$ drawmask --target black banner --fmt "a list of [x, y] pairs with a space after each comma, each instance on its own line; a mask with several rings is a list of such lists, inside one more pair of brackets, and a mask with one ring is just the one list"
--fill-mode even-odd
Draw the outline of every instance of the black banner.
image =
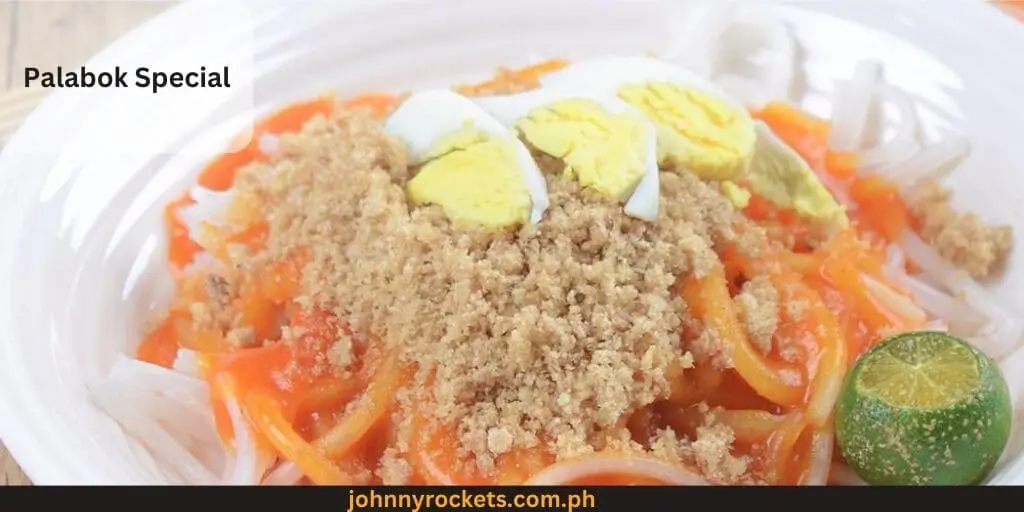
[[614, 511], [638, 512], [655, 511], [684, 512], [699, 507], [751, 507], [791, 511], [810, 510], [821, 512], [859, 507], [872, 511], [896, 505], [892, 500], [913, 500], [913, 507], [977, 507], [991, 499], [1024, 497], [1024, 487], [937, 487], [923, 488], [846, 487], [454, 487], [289, 487], [235, 488], [126, 487], [122, 488], [10, 487], [0, 490], [4, 510], [36, 509], [47, 505], [49, 500], [86, 505], [92, 501], [105, 508], [117, 509], [121, 506], [134, 509], [182, 507], [181, 512], [221, 508], [228, 510], [273, 510], [277, 512], [304, 512], [303, 507], [315, 506], [319, 512], [399, 511], [403, 512], [468, 511], [561, 511], [565, 512]]

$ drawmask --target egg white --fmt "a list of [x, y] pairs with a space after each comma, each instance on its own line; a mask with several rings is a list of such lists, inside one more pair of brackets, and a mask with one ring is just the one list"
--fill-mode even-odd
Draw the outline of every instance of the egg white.
[[653, 124], [646, 122], [647, 133], [646, 137], [647, 143], [647, 168], [643, 177], [624, 206], [624, 212], [628, 215], [651, 222], [656, 221], [659, 215], [660, 201], [660, 170], [658, 165], [657, 134]]
[[636, 111], [631, 106], [613, 95], [601, 92], [587, 91], [577, 87], [571, 88], [539, 88], [520, 93], [472, 98], [475, 103], [483, 108], [498, 120], [506, 126], [511, 127], [531, 111], [537, 108], [541, 108], [559, 101], [574, 99], [583, 99], [592, 101], [611, 114], [618, 114], [630, 111]]
[[529, 151], [508, 127], [470, 99], [447, 89], [436, 89], [414, 93], [394, 111], [385, 124], [385, 130], [405, 144], [410, 162], [420, 164], [438, 139], [442, 136], [471, 126], [495, 138], [512, 144], [532, 204], [530, 222], [538, 223], [549, 206], [549, 198], [545, 179]]
[[624, 207], [624, 212], [628, 215], [652, 222], [657, 220], [660, 200], [660, 189], [656, 130], [653, 124], [639, 111], [613, 94], [596, 92], [586, 92], [584, 88], [575, 88], [543, 87], [537, 89], [515, 94], [480, 97], [473, 100], [507, 127], [512, 127], [532, 110], [546, 106], [562, 100], [583, 99], [592, 101], [611, 114], [631, 113], [643, 122], [646, 130], [646, 162], [644, 175], [632, 192]]

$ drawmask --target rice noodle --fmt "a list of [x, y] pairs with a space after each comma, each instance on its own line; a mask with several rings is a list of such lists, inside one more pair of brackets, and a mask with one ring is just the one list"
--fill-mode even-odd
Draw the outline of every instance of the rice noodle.
[[177, 372], [194, 377], [199, 377], [199, 365], [196, 352], [188, 349], [183, 348], [179, 349], [173, 364], [173, 369]]
[[190, 195], [195, 202], [181, 209], [180, 216], [185, 223], [191, 239], [202, 246], [204, 238], [204, 226], [209, 226], [215, 228], [224, 226], [226, 221], [224, 216], [235, 196], [235, 192], [231, 190], [225, 191], [215, 191], [199, 186], [195, 186], [190, 191]]
[[107, 377], [108, 381], [120, 383], [149, 393], [160, 394], [172, 398], [194, 410], [209, 412], [209, 392], [207, 383], [199, 379], [192, 377], [155, 365], [141, 361], [119, 354]]
[[202, 444], [216, 445], [217, 441], [215, 434], [208, 428], [212, 423], [212, 416], [208, 408], [204, 410], [198, 410], [169, 397], [128, 386], [121, 382], [107, 380], [94, 384], [91, 388], [93, 392], [106, 396], [115, 396], [121, 401], [135, 404], [136, 409], [146, 412], [147, 416], [156, 421], [174, 426], [174, 434], [179, 438], [183, 437], [192, 439]]
[[868, 485], [864, 480], [857, 475], [854, 471], [844, 464], [837, 462], [832, 462], [829, 477], [829, 482], [837, 485], [846, 486], [864, 486]]
[[899, 246], [895, 244], [890, 244], [886, 250], [886, 257], [884, 265], [885, 268], [890, 271], [900, 273], [904, 273], [905, 265], [905, 256]]
[[817, 391], [807, 406], [807, 414], [808, 418], [812, 423], [819, 424], [823, 421], [826, 421], [834, 408], [840, 394], [845, 375], [845, 371], [835, 371], [823, 374], [820, 380], [816, 381], [815, 385], [819, 391]]
[[90, 395], [93, 402], [120, 425], [125, 433], [147, 447], [155, 459], [182, 477], [188, 484], [203, 485], [218, 484], [220, 480], [213, 471], [193, 454], [177, 439], [149, 415], [150, 408], [139, 408], [144, 404], [125, 398], [120, 387], [109, 386], [104, 388], [93, 389]]
[[934, 317], [943, 321], [952, 332], [961, 336], [969, 336], [976, 335], [987, 321], [985, 317], [962, 300], [937, 289], [915, 277], [904, 275], [894, 275], [893, 278], [913, 295], [915, 304], [923, 309]]
[[524, 484], [529, 485], [565, 485], [585, 478], [603, 474], [629, 474], [658, 480], [670, 485], [708, 485], [707, 481], [692, 471], [648, 457], [629, 457], [599, 454], [591, 456], [585, 456], [556, 463], [539, 472]]
[[828, 173], [820, 173], [816, 175], [827, 189], [839, 203], [845, 207], [847, 212], [851, 212], [857, 210], [857, 204], [852, 199], [849, 194], [848, 187], [843, 183]]
[[772, 13], [731, 0], [716, 2], [677, 2], [671, 4], [669, 16], [671, 38], [665, 50], [659, 53], [662, 57], [703, 76], [711, 78], [726, 91], [749, 105], [756, 106], [766, 102], [790, 97], [796, 69], [796, 42], [783, 20]]
[[103, 379], [88, 386], [89, 398], [121, 427], [128, 438], [146, 450], [161, 469], [180, 476], [185, 484], [218, 484], [224, 481], [217, 476], [223, 474], [228, 457], [217, 435], [209, 402], [208, 386], [205, 382], [162, 367], [119, 355], [107, 376]]
[[191, 454], [205, 467], [215, 474], [221, 474], [228, 465], [228, 456], [216, 435], [212, 414], [208, 412], [203, 416], [176, 414], [180, 409], [169, 405], [167, 398], [144, 394], [131, 397], [122, 384], [117, 389], [112, 386], [105, 390], [93, 388], [93, 392], [116, 397], [127, 406], [131, 406], [138, 413], [154, 421], [156, 425], [166, 431], [187, 453]]
[[888, 141], [871, 148], [864, 149], [858, 153], [859, 169], [865, 170], [904, 161], [914, 155], [918, 150], [917, 134], [919, 130], [918, 121], [912, 98], [905, 92], [891, 85], [882, 83], [875, 86], [874, 90], [880, 100], [895, 105], [899, 110], [899, 122], [894, 136]]
[[950, 331], [948, 323], [943, 320], [937, 320], [933, 320], [924, 325], [922, 329], [926, 331], [935, 331], [946, 332]]
[[964, 291], [969, 281], [973, 281], [966, 273], [956, 268], [948, 262], [933, 248], [929, 245], [915, 233], [909, 230], [904, 232], [900, 242], [900, 246], [906, 255], [922, 268], [924, 272], [930, 275], [950, 291], [957, 292]]
[[834, 440], [833, 427], [829, 425], [823, 428], [815, 430], [811, 443], [811, 453], [806, 476], [801, 483], [805, 485], [822, 486], [827, 484], [829, 477], [833, 452]]
[[969, 152], [969, 141], [963, 136], [954, 136], [945, 140], [929, 145], [905, 162], [885, 167], [880, 172], [888, 177], [907, 192], [922, 181], [939, 179], [959, 162]]
[[[188, 483], [175, 471], [158, 461], [145, 446], [130, 436], [119, 435], [117, 440], [112, 438], [111, 442], [125, 447], [138, 464], [136, 468], [147, 475], [147, 482], [157, 485], [187, 485]], [[113, 419], [109, 418], [117, 427], [119, 432], [123, 432], [123, 428]], [[115, 451], [117, 447], [111, 447], [111, 452]]]
[[930, 275], [950, 291], [962, 297], [967, 304], [984, 316], [987, 321], [978, 335], [968, 338], [981, 350], [994, 359], [998, 360], [1010, 354], [1019, 346], [1024, 334], [1024, 322], [1019, 315], [1007, 311], [996, 299], [971, 277], [943, 259], [941, 255], [911, 231], [905, 231], [900, 244], [905, 254], [919, 265], [926, 274]]
[[1019, 348], [1024, 337], [1024, 320], [1018, 317], [1005, 315], [995, 317], [985, 326], [980, 334], [974, 337], [968, 337], [969, 341], [990, 357], [998, 361], [1012, 354]]
[[796, 42], [783, 20], [772, 13], [748, 7], [737, 11], [731, 22], [726, 25], [717, 41], [712, 77], [724, 89], [752, 106], [759, 106], [771, 101], [790, 99], [796, 68]]
[[715, 2], [695, 2], [691, 3], [675, 2], [668, 4], [670, 9], [668, 15], [671, 38], [665, 50], [661, 53], [662, 57], [689, 69], [694, 72], [706, 77], [711, 75], [717, 49], [717, 44], [736, 7], [737, 0], [723, 0]]
[[864, 141], [870, 112], [874, 101], [874, 89], [881, 75], [881, 63], [875, 60], [864, 60], [857, 63], [851, 80], [837, 82], [833, 102], [833, 110], [828, 142], [829, 150], [837, 152], [851, 152], [859, 150]]
[[909, 292], [914, 297], [913, 304], [933, 318], [924, 328], [928, 330], [935, 330], [955, 332], [957, 335], [968, 336], [977, 334], [986, 321], [984, 316], [962, 300], [938, 289], [917, 275], [913, 276], [908, 275], [905, 270], [906, 257], [901, 247], [895, 243], [887, 247], [886, 258], [883, 269], [887, 276]]
[[225, 404], [231, 420], [234, 440], [234, 463], [229, 483], [233, 485], [257, 485], [261, 476], [258, 466], [258, 452], [254, 437], [235, 399], [226, 399]]
[[[216, 191], [200, 186], [195, 186], [190, 189], [189, 195], [195, 202], [195, 206], [202, 205], [204, 208], [192, 210], [193, 216], [198, 216], [199, 211], [206, 210], [210, 213], [194, 220], [208, 222], [217, 224], [225, 221], [221, 217], [223, 213], [228, 207], [233, 199], [233, 193], [231, 190], [223, 191]], [[184, 213], [192, 208], [185, 208], [183, 211], [183, 217], [190, 217]]]
[[284, 461], [266, 475], [262, 482], [262, 485], [271, 486], [293, 485], [299, 482], [304, 476], [303, 471], [294, 463], [290, 461]]
[[975, 287], [981, 288], [966, 272], [958, 269], [946, 260], [933, 248], [929, 245], [914, 232], [907, 230], [903, 234], [900, 242], [900, 246], [906, 255], [939, 283], [950, 291], [960, 293], [964, 293]]
[[879, 302], [884, 306], [901, 316], [915, 323], [922, 323], [927, 321], [927, 313], [910, 299], [870, 276], [862, 273], [861, 280], [865, 287], [875, 300]]

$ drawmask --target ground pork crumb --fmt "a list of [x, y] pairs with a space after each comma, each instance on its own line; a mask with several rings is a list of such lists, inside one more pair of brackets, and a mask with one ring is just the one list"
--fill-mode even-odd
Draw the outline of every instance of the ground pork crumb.
[[715, 484], [749, 484], [756, 483], [751, 479], [749, 457], [733, 455], [734, 432], [728, 426], [708, 423], [697, 428], [695, 439], [681, 438], [673, 429], [664, 429], [658, 432], [650, 442], [650, 455], [669, 462], [698, 468], [708, 481]]
[[492, 454], [497, 455], [508, 452], [512, 447], [513, 437], [506, 428], [502, 427], [500, 428], [491, 428], [487, 434], [487, 445], [488, 449]]
[[946, 259], [975, 278], [982, 278], [998, 272], [1005, 260], [1012, 246], [1012, 226], [988, 226], [974, 212], [962, 213], [954, 211], [950, 204], [951, 192], [932, 180], [924, 185], [922, 189], [909, 200], [911, 211], [921, 222], [921, 236]]
[[305, 329], [301, 327], [291, 326], [286, 325], [281, 327], [281, 340], [288, 342], [294, 342], [300, 339], [306, 333]]
[[343, 332], [339, 334], [338, 338], [328, 351], [327, 355], [332, 365], [339, 369], [345, 370], [353, 361], [353, 340], [350, 334]]
[[693, 360], [698, 361], [703, 364], [713, 364], [716, 368], [726, 369], [734, 367], [731, 356], [718, 334], [713, 328], [707, 328], [703, 323], [684, 313], [683, 322], [685, 332], [696, 333], [692, 339], [684, 339], [684, 347], [692, 353]]
[[245, 326], [243, 327], [237, 327], [229, 330], [226, 336], [228, 343], [237, 348], [250, 348], [257, 345], [257, 341], [255, 338], [255, 331], [253, 327], [249, 326]]
[[206, 300], [193, 302], [187, 305], [193, 329], [197, 331], [205, 331], [216, 330], [229, 331], [234, 326], [234, 321], [239, 315], [237, 309], [233, 303], [238, 295], [238, 289], [230, 272], [225, 273], [229, 275], [213, 274], [207, 275], [198, 284], [206, 296]]
[[223, 306], [226, 306], [235, 292], [230, 282], [223, 276], [212, 274], [207, 277], [204, 284], [207, 293], [213, 303]]
[[[281, 157], [274, 162], [246, 167], [239, 177], [238, 191], [262, 206], [271, 226], [266, 248], [247, 263], [256, 266], [279, 260], [298, 247], [307, 248], [311, 260], [303, 270], [302, 306], [329, 309], [359, 333], [371, 333], [405, 362], [416, 363], [415, 383], [399, 402], [400, 416], [408, 419], [412, 403], [435, 424], [456, 425], [461, 447], [484, 472], [494, 468], [494, 457], [518, 447], [548, 446], [560, 458], [595, 450], [629, 434], [621, 427], [632, 413], [669, 394], [668, 368], [691, 366], [693, 358], [678, 344], [685, 303], [671, 291], [679, 274], [705, 275], [721, 265], [714, 246], [726, 242], [756, 249], [766, 242], [752, 229], [739, 236], [733, 228], [737, 213], [716, 188], [687, 173], [661, 173], [662, 198], [658, 223], [648, 223], [624, 215], [621, 205], [598, 196], [551, 172], [547, 177], [551, 206], [541, 222], [512, 232], [489, 232], [452, 226], [439, 207], [410, 207], [403, 188], [410, 175], [402, 148], [382, 132], [380, 123], [360, 115], [340, 114], [336, 119], [314, 118], [299, 134], [281, 136]], [[344, 347], [330, 350], [330, 361], [347, 365], [352, 351]], [[400, 481], [400, 463], [391, 462], [379, 472]], [[284, 339], [301, 339], [301, 335], [285, 330]], [[409, 445], [399, 434], [398, 445]]]
[[799, 300], [790, 300], [785, 302], [786, 315], [787, 314], [791, 320], [798, 320], [802, 319], [807, 310], [808, 305], [806, 300], [801, 299]]
[[732, 429], [720, 424], [698, 427], [696, 440], [691, 444], [698, 465], [706, 477], [713, 482], [729, 483], [738, 481], [747, 471], [747, 461], [743, 458], [734, 456], [731, 452], [734, 436]]
[[745, 283], [740, 292], [735, 298], [739, 314], [746, 327], [752, 343], [765, 354], [772, 350], [772, 338], [779, 323], [779, 296], [777, 291], [766, 276], [757, 276]]
[[380, 467], [378, 471], [378, 477], [381, 481], [383, 485], [407, 485], [412, 475], [412, 470], [409, 464], [396, 448], [390, 447], [385, 449], [380, 461]]
[[206, 302], [194, 302], [189, 306], [189, 311], [192, 321], [194, 330], [204, 330], [216, 326], [216, 321], [212, 310]]
[[685, 441], [680, 439], [677, 433], [673, 430], [669, 428], [665, 428], [656, 433], [650, 442], [650, 453], [655, 457], [673, 463], [682, 463], [681, 453], [685, 450], [682, 450], [681, 447]]

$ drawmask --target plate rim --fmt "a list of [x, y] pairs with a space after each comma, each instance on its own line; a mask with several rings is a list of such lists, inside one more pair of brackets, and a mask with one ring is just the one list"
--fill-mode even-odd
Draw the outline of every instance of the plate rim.
[[[12, 373], [3, 371], [0, 377], [0, 416], [6, 419], [0, 423], [0, 437], [9, 452], [25, 473], [37, 485], [49, 485], [90, 480], [81, 464], [76, 466], [54, 463], [53, 460], [63, 460], [40, 433], [54, 427], [50, 425], [37, 425], [29, 420], [37, 414], [22, 416], [27, 410], [14, 394], [17, 383], [11, 377]], [[20, 177], [31, 170], [17, 168], [13, 154], [30, 139], [45, 132], [45, 126], [60, 122], [62, 113], [56, 111], [58, 107], [69, 106], [67, 92], [59, 90], [48, 96], [36, 110], [28, 116], [22, 126], [9, 140], [0, 153], [0, 198], [9, 197]], [[176, 28], [175, 19], [201, 16], [208, 5], [201, 0], [190, 0], [172, 6], [140, 24], [105, 47], [86, 62], [107, 60], [126, 50], [126, 43], [145, 34], [165, 33]], [[1024, 42], [1024, 25], [993, 2], [970, 0], [961, 2], [951, 2], [965, 15], [990, 23], [993, 33], [1010, 34]], [[0, 352], [4, 357], [0, 365], [9, 368], [15, 364], [11, 356], [20, 352], [14, 342], [10, 327], [0, 311]], [[0, 289], [0, 293], [8, 294], [12, 287], [10, 280], [16, 270], [3, 264], [6, 257], [12, 256], [17, 249], [0, 245]], [[15, 213], [6, 202], [0, 207], [5, 215], [0, 216], [0, 239], [20, 234], [8, 214]], [[286, 0], [251, 3], [252, 8], [269, 11]], [[361, 0], [351, 2], [353, 11], [375, 3]], [[781, 3], [791, 5], [814, 2], [790, 0]], [[78, 108], [88, 110], [90, 105], [80, 104]]]

